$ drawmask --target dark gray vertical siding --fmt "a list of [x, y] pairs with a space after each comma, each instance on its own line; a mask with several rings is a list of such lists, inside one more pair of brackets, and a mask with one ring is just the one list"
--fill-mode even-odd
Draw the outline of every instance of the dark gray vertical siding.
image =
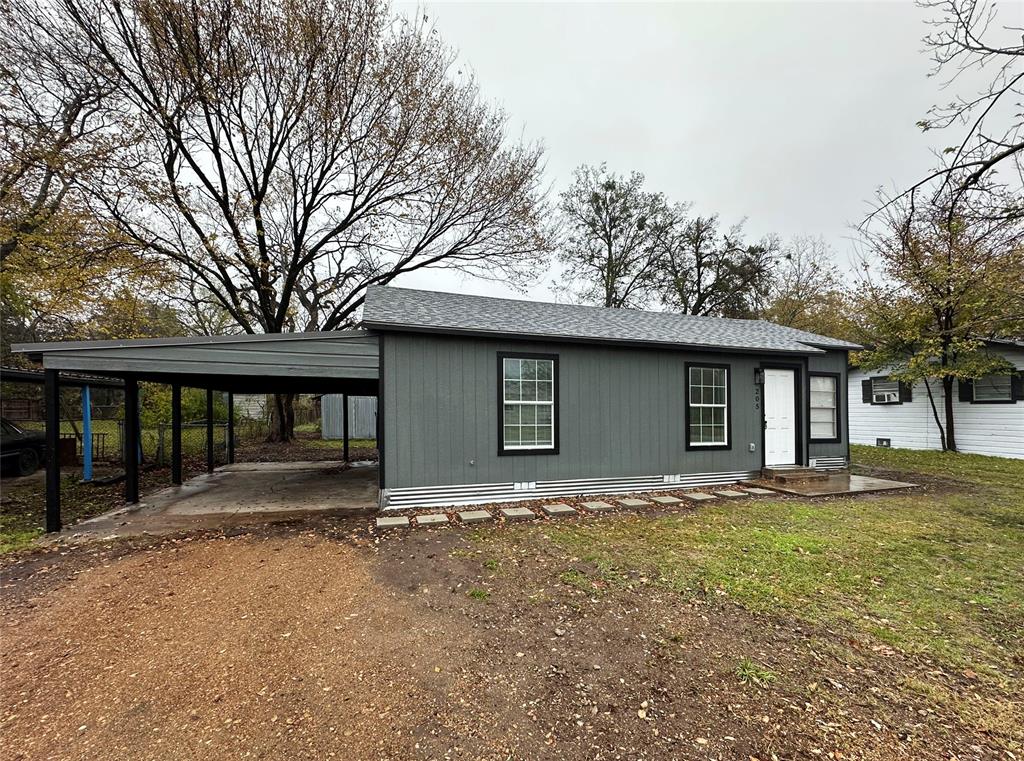
[[[433, 336], [421, 334], [390, 334], [384, 342], [385, 456], [389, 488], [439, 485], [724, 472], [756, 470], [761, 466], [761, 413], [754, 405], [754, 371], [764, 357], [753, 356]], [[498, 456], [498, 397], [497, 354], [500, 350], [559, 354], [559, 455]], [[701, 361], [731, 365], [732, 450], [685, 451], [684, 363]], [[825, 457], [822, 445], [814, 445], [813, 451]], [[830, 451], [846, 448], [828, 445]]]
[[848, 355], [846, 351], [830, 351], [824, 355], [812, 355], [809, 359], [808, 369], [810, 373], [819, 372], [838, 373], [840, 377], [837, 387], [837, 394], [839, 407], [840, 439], [839, 443], [810, 443], [809, 448], [809, 458], [826, 457], [847, 457], [848, 422], [847, 373]]

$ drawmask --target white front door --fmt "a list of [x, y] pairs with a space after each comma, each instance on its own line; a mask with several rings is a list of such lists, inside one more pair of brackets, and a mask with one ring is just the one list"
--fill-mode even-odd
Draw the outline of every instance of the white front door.
[[796, 440], [795, 369], [764, 369], [765, 461], [765, 466], [792, 465], [797, 463]]

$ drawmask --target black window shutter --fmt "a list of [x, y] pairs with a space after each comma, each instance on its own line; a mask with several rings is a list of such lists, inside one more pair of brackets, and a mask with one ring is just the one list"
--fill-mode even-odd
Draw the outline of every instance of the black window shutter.
[[872, 383], [870, 379], [866, 379], [862, 381], [862, 403], [872, 403]]
[[900, 403], [908, 402], [912, 402], [912, 385], [901, 381], [899, 383], [899, 399]]
[[1012, 391], [1011, 398], [1015, 401], [1019, 401], [1024, 400], [1024, 371], [1015, 373], [1011, 377], [1011, 387]]
[[958, 399], [962, 402], [973, 402], [973, 381], [969, 379], [958, 379]]

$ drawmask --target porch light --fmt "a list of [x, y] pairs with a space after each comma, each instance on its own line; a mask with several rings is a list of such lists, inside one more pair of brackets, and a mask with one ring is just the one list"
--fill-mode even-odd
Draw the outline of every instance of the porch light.
[[764, 370], [761, 368], [755, 368], [754, 373], [754, 381], [756, 385], [762, 385], [764, 382]]

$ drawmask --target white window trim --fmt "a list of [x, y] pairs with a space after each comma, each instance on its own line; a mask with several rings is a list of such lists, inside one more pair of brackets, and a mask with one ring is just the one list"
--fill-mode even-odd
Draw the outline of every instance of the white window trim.
[[817, 375], [811, 372], [810, 376], [812, 379], [819, 378], [832, 382], [832, 394], [833, 402], [830, 407], [815, 406], [813, 402], [814, 392], [813, 388], [810, 389], [810, 397], [808, 401], [810, 414], [816, 409], [826, 409], [831, 411], [832, 415], [832, 430], [830, 435], [825, 437], [817, 436], [813, 436], [813, 427], [816, 422], [811, 419], [813, 415], [809, 414], [808, 422], [810, 437], [811, 441], [833, 441], [839, 438], [839, 420], [838, 416], [839, 408], [839, 385], [838, 378], [833, 375]]
[[[501, 363], [502, 369], [501, 379], [502, 397], [502, 429], [501, 434], [502, 450], [507, 452], [522, 451], [555, 450], [556, 446], [555, 437], [555, 377], [556, 367], [553, 359], [522, 356], [504, 356]], [[505, 383], [509, 380], [505, 374], [505, 363], [510, 360], [529, 360], [550, 363], [552, 372], [552, 399], [548, 401], [524, 400], [507, 400]], [[549, 424], [551, 433], [551, 444], [524, 444], [510, 445], [505, 442], [504, 428], [507, 424], [505, 418], [505, 405], [531, 406], [538, 407], [545, 406], [551, 409], [551, 419]], [[535, 424], [537, 428], [543, 424]]]
[[[729, 447], [729, 368], [694, 364], [687, 367], [687, 411], [686, 420], [688, 445], [692, 448], [703, 447]], [[724, 380], [724, 404], [692, 403], [690, 391], [692, 385], [691, 374], [693, 370], [702, 370], [704, 369], [721, 370], [725, 373]], [[689, 410], [693, 408], [720, 408], [724, 409], [723, 422], [724, 440], [719, 442], [693, 442]]]

